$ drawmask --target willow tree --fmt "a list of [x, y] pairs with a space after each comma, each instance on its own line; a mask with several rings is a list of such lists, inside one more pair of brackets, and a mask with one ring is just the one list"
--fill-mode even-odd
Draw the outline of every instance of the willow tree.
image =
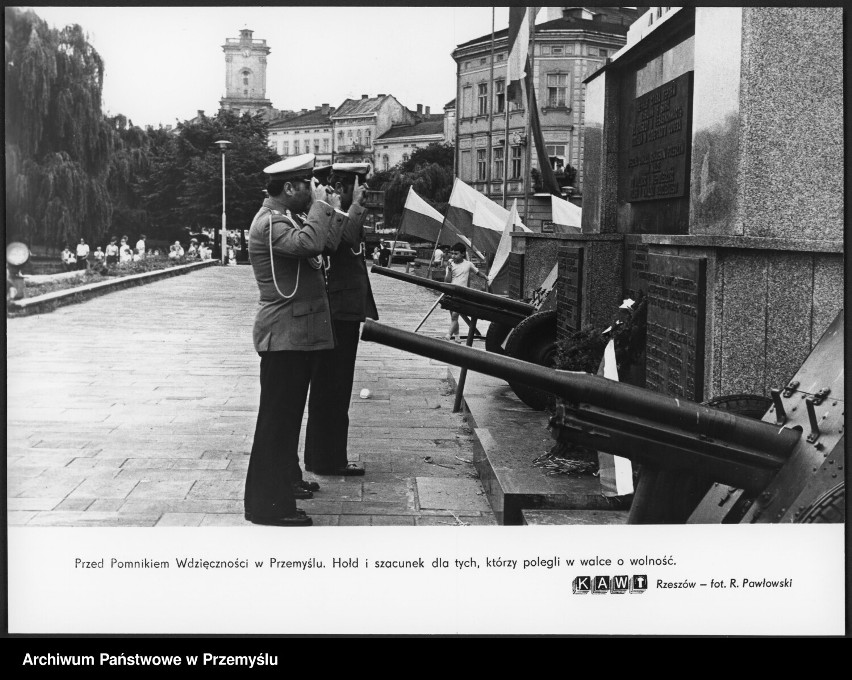
[[51, 28], [33, 12], [5, 7], [6, 207], [7, 238], [23, 240], [31, 244], [53, 247], [85, 237], [88, 241], [100, 240], [106, 233], [111, 220], [112, 206], [107, 185], [110, 158], [113, 147], [113, 133], [101, 110], [103, 60], [89, 43], [81, 27], [75, 24], [59, 30]]

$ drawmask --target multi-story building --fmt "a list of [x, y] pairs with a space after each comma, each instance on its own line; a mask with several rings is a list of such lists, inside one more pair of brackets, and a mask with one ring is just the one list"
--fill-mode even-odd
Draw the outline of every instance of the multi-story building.
[[[603, 65], [608, 57], [625, 45], [627, 29], [639, 13], [634, 9], [614, 7], [571, 8], [548, 8], [544, 23], [536, 24], [533, 63], [533, 77], [541, 127], [547, 152], [558, 179], [567, 184], [564, 172], [568, 164], [578, 171], [572, 191], [576, 196], [582, 193], [583, 130], [584, 100], [583, 80]], [[489, 34], [457, 46], [452, 55], [457, 64], [457, 120], [456, 167], [459, 178], [498, 202], [502, 200], [505, 177], [507, 205], [533, 191], [533, 186], [524, 187], [526, 152], [526, 101], [506, 103], [507, 33], [506, 29], [495, 33], [493, 52], [494, 58], [492, 75], [492, 42]], [[539, 165], [535, 153], [531, 153], [531, 168]], [[563, 13], [560, 18], [550, 19], [558, 9]]]
[[239, 38], [227, 38], [222, 48], [225, 54], [225, 95], [220, 101], [220, 108], [231, 110], [238, 114], [263, 112], [269, 116], [272, 110], [272, 102], [266, 98], [266, 77], [267, 55], [271, 52], [264, 39], [252, 39], [253, 31], [246, 28], [241, 30]]
[[268, 136], [269, 144], [280, 156], [284, 157], [306, 153], [314, 153], [316, 157], [316, 164], [320, 166], [332, 163], [332, 150], [333, 138], [331, 114], [336, 110], [327, 104], [323, 104], [312, 111], [305, 110], [290, 118], [272, 121], [268, 127]]
[[376, 138], [384, 134], [394, 125], [412, 125], [416, 122], [415, 115], [400, 103], [391, 95], [380, 94], [373, 98], [364, 93], [359, 100], [347, 99], [330, 115], [333, 130], [332, 153], [332, 162], [370, 162], [376, 165], [374, 154]]
[[374, 140], [374, 155], [376, 170], [387, 170], [397, 164], [408, 159], [415, 149], [422, 148], [434, 143], [442, 143], [446, 141], [445, 134], [445, 114], [430, 114], [430, 107], [425, 107], [425, 113], [422, 105], [418, 105], [415, 124], [401, 125], [395, 125]]

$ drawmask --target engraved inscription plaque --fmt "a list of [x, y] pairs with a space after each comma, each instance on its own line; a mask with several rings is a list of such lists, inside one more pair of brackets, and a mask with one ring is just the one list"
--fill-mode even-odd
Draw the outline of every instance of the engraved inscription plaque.
[[689, 113], [692, 76], [691, 71], [635, 99], [633, 103], [633, 126], [630, 136], [630, 145], [627, 157], [628, 185], [628, 202], [635, 202], [682, 197], [686, 195], [688, 184], [688, 161], [690, 153], [690, 136]]
[[567, 331], [572, 332], [580, 330], [581, 326], [582, 298], [583, 248], [575, 248], [565, 247], [559, 249], [558, 256], [559, 271], [557, 291], [558, 308], [557, 315]]
[[519, 300], [523, 300], [523, 276], [524, 278], [523, 266], [524, 254], [511, 252], [508, 257], [507, 263], [508, 269], [508, 294], [512, 299]]
[[647, 282], [648, 305], [645, 386], [650, 389], [673, 396], [681, 396], [700, 403], [703, 399], [706, 269], [706, 259], [673, 256], [650, 253], [648, 257], [648, 269], [639, 275]]
[[647, 271], [648, 265], [647, 261], [649, 248], [645, 244], [626, 241], [625, 245], [624, 268], [624, 283], [625, 297], [636, 299], [640, 298], [640, 291], [644, 294], [647, 290], [647, 280], [642, 277], [643, 272]]

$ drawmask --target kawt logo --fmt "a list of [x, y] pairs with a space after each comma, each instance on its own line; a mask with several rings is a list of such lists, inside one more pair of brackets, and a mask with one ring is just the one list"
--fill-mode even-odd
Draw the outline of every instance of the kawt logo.
[[627, 592], [633, 594], [644, 593], [647, 589], [648, 580], [646, 575], [617, 575], [613, 576], [605, 575], [597, 575], [593, 576], [578, 576], [573, 579], [572, 588], [574, 594], [585, 594], [589, 593], [598, 594], [623, 594]]

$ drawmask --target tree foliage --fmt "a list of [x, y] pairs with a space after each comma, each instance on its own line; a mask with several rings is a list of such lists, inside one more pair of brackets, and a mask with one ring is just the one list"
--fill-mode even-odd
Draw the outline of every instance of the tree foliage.
[[401, 221], [402, 211], [411, 186], [421, 198], [445, 215], [454, 179], [453, 171], [454, 145], [433, 143], [426, 147], [416, 149], [408, 160], [404, 161], [387, 171], [376, 173], [371, 181], [371, 186], [384, 189], [384, 209], [385, 227], [398, 228]]
[[152, 233], [173, 232], [177, 230], [196, 232], [203, 228], [214, 229], [221, 225], [222, 199], [222, 165], [221, 152], [214, 142], [221, 140], [229, 141], [225, 162], [225, 177], [227, 224], [229, 229], [249, 226], [263, 199], [262, 191], [265, 186], [264, 167], [278, 160], [278, 155], [268, 145], [267, 126], [260, 115], [244, 115], [240, 117], [232, 112], [222, 110], [214, 117], [206, 117], [179, 124], [175, 135], [152, 154], [150, 175], [144, 185], [145, 200], [148, 205]]
[[103, 60], [89, 43], [81, 27], [77, 24], [58, 30], [52, 29], [32, 11], [5, 7], [5, 62], [7, 238], [23, 238], [34, 243], [54, 245], [84, 237], [92, 239], [104, 232], [112, 217], [112, 206], [106, 186], [113, 138], [101, 111], [101, 95], [103, 79]]

